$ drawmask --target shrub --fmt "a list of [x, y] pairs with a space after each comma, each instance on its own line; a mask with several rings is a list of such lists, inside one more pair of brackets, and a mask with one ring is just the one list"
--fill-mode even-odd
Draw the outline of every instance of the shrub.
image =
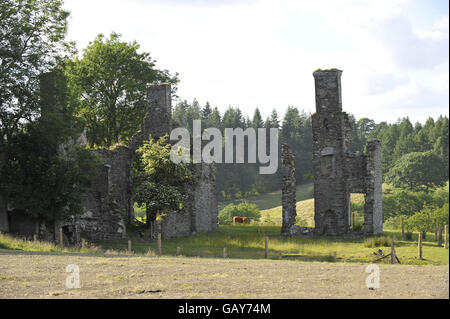
[[384, 237], [377, 237], [369, 238], [364, 241], [364, 246], [368, 248], [381, 247], [390, 247], [391, 245], [391, 238], [382, 236]]
[[233, 216], [237, 216], [246, 217], [249, 219], [249, 222], [256, 222], [260, 220], [261, 214], [258, 208], [255, 204], [251, 204], [245, 201], [237, 205], [231, 203], [225, 207], [220, 211], [218, 216], [219, 224], [224, 225], [230, 225], [232, 222]]
[[412, 234], [413, 236], [412, 232], [406, 232], [405, 235], [405, 239], [408, 240], [412, 240]]
[[357, 231], [363, 230], [364, 226], [364, 222], [359, 220], [356, 220], [355, 223], [355, 225], [353, 225], [352, 230]]
[[396, 216], [394, 217], [390, 217], [384, 222], [383, 227], [390, 229], [401, 229], [401, 219], [402, 217], [405, 219], [409, 216]]
[[423, 233], [425, 239], [426, 232], [430, 232], [434, 231], [434, 221], [436, 217], [438, 221], [438, 224], [442, 226], [448, 224], [449, 218], [449, 205], [445, 204], [442, 208], [437, 208], [430, 206], [426, 206], [419, 212], [408, 218], [405, 222], [405, 226], [408, 231], [415, 230]]

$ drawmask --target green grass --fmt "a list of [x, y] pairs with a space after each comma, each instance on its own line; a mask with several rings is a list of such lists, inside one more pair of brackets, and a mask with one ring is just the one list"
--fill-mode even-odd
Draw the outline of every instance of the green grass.
[[[314, 227], [314, 198], [303, 200], [296, 202], [297, 220], [297, 224], [307, 227]], [[260, 223], [264, 225], [281, 225], [282, 221], [282, 206], [278, 206], [270, 209], [261, 210], [261, 216]], [[354, 203], [359, 203], [364, 200], [364, 194], [351, 194], [351, 201]], [[362, 214], [356, 214], [356, 223], [362, 223], [364, 218]], [[297, 187], [297, 193], [299, 190]]]
[[[280, 236], [280, 226], [268, 226], [249, 225], [245, 226], [220, 226], [218, 230], [191, 237], [174, 238], [169, 240], [163, 240], [162, 246], [163, 255], [170, 256], [176, 255], [177, 247], [181, 248], [182, 255], [192, 257], [223, 258], [223, 247], [227, 248], [229, 258], [246, 259], [259, 259], [264, 258], [264, 237], [269, 236], [269, 259], [279, 259], [279, 254], [286, 255], [296, 255], [295, 259], [305, 261], [318, 261], [329, 262], [333, 260], [333, 253], [337, 252], [337, 262], [361, 262], [366, 263], [376, 259], [374, 253], [378, 248], [366, 247], [366, 240], [377, 236], [360, 238], [348, 239], [333, 237], [311, 238], [284, 237]], [[401, 240], [399, 231], [389, 230], [384, 232], [383, 236], [395, 239], [397, 256], [403, 264], [413, 264], [424, 265], [428, 264], [445, 265], [449, 264], [449, 250], [442, 247], [437, 247], [435, 242], [429, 241], [423, 241], [423, 260], [417, 259], [417, 234], [414, 234], [412, 241]], [[132, 250], [136, 253], [155, 255], [157, 250], [157, 245], [155, 241], [144, 241], [132, 237]], [[127, 240], [112, 243], [104, 242], [98, 244], [104, 249], [123, 251], [127, 250]], [[390, 253], [390, 248], [382, 248], [385, 253]]]
[[90, 244], [86, 247], [61, 247], [50, 242], [40, 241], [33, 241], [27, 240], [20, 238], [14, 237], [10, 235], [0, 233], [0, 249], [18, 250], [23, 251], [46, 252], [64, 252], [91, 253], [95, 253], [100, 251], [100, 249], [94, 245]]
[[364, 246], [368, 248], [383, 247], [390, 247], [391, 245], [391, 238], [383, 236], [381, 237], [377, 237], [369, 238], [364, 241]]
[[[394, 230], [386, 230], [383, 235], [385, 238], [377, 236], [349, 239], [333, 237], [311, 238], [284, 237], [280, 236], [280, 226], [270, 226], [249, 225], [245, 226], [220, 226], [218, 230], [191, 237], [181, 237], [163, 241], [163, 256], [176, 256], [177, 247], [181, 248], [182, 255], [192, 257], [219, 258], [223, 257], [223, 247], [227, 248], [229, 258], [238, 259], [264, 259], [264, 237], [269, 236], [269, 259], [278, 259], [280, 253], [284, 255], [299, 255], [294, 258], [303, 261], [316, 261], [329, 262], [333, 261], [333, 253], [337, 252], [337, 262], [370, 262], [377, 257], [373, 254], [378, 248], [383, 248], [385, 253], [391, 252], [389, 247], [367, 247], [369, 242], [378, 241], [386, 242], [391, 238], [395, 239], [397, 255], [403, 264], [411, 264], [424, 265], [428, 264], [449, 265], [449, 250], [442, 247], [438, 247], [434, 241], [426, 239], [423, 243], [423, 260], [417, 259], [417, 244], [418, 234], [414, 232], [412, 240], [401, 240], [400, 231]], [[127, 239], [115, 242], [102, 242], [86, 248], [75, 247], [69, 248], [63, 248], [48, 242], [22, 240], [5, 234], [0, 234], [0, 248], [25, 251], [77, 253], [94, 253], [125, 254], [127, 249]], [[156, 255], [157, 245], [155, 241], [132, 238], [132, 252], [140, 254]], [[431, 235], [426, 238], [432, 239]]]
[[[261, 210], [265, 210], [273, 208], [281, 205], [281, 189], [276, 191], [262, 194], [256, 196], [252, 196], [245, 198], [248, 202], [258, 205], [256, 206]], [[313, 186], [312, 182], [307, 184], [297, 185], [296, 192], [296, 201], [302, 201], [313, 197]], [[223, 201], [219, 202], [219, 210], [231, 203], [235, 204], [240, 202], [244, 199], [236, 199], [229, 201]]]

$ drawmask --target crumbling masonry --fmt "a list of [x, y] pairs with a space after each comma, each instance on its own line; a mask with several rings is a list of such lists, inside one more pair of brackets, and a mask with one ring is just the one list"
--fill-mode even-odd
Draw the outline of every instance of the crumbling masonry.
[[[115, 210], [121, 213], [122, 221], [118, 221], [114, 218], [115, 214], [108, 213], [94, 208], [99, 206], [101, 196], [92, 196], [100, 187], [94, 187], [87, 197], [84, 208], [94, 216], [109, 215], [109, 221], [102, 220], [104, 225], [111, 225], [117, 229], [115, 233], [109, 231], [110, 227], [98, 234], [92, 231], [86, 232], [83, 236], [92, 239], [118, 239], [125, 235], [124, 223], [134, 221], [132, 185], [131, 176], [132, 162], [137, 148], [145, 142], [151, 136], [155, 140], [167, 134], [172, 130], [171, 110], [171, 84], [152, 84], [147, 87], [147, 111], [141, 129], [132, 138], [128, 146], [120, 146], [112, 150], [101, 149], [97, 151], [103, 162], [105, 176], [100, 178], [99, 184], [109, 187], [103, 198], [103, 202], [108, 202], [107, 194], [109, 194], [109, 201], [114, 203]], [[189, 236], [198, 232], [203, 232], [217, 229], [218, 225], [217, 217], [218, 213], [215, 180], [215, 165], [202, 163], [191, 166], [195, 181], [186, 186], [185, 200], [181, 210], [168, 212], [162, 219], [154, 222], [153, 230], [161, 233], [163, 238], [167, 239], [172, 237]], [[80, 217], [85, 218], [86, 213]], [[97, 238], [100, 234], [101, 238]]]
[[287, 144], [282, 144], [281, 148], [282, 156], [281, 154], [282, 172], [282, 223], [281, 234], [288, 234], [290, 231], [292, 226], [294, 226], [296, 221], [296, 186], [295, 163], [294, 154]]
[[315, 84], [316, 114], [312, 114], [313, 145], [314, 185], [315, 213], [315, 235], [342, 235], [349, 232], [351, 216], [350, 207], [350, 193], [365, 193], [364, 220], [364, 234], [377, 234], [382, 232], [382, 183], [381, 160], [381, 143], [376, 140], [369, 141], [367, 147], [367, 153], [363, 155], [358, 155], [348, 152], [351, 141], [351, 124], [346, 113], [342, 112], [341, 79], [342, 70], [334, 70], [317, 71], [313, 73]]
[[[63, 239], [66, 244], [72, 244], [78, 242], [83, 238], [92, 241], [120, 239], [126, 237], [126, 224], [134, 220], [132, 182], [131, 178], [132, 164], [136, 149], [151, 136], [156, 139], [170, 132], [172, 128], [171, 113], [171, 84], [152, 84], [147, 87], [147, 96], [148, 102], [146, 115], [140, 130], [132, 138], [128, 146], [117, 146], [113, 149], [98, 149], [93, 151], [98, 155], [102, 162], [95, 177], [91, 188], [84, 197], [82, 214], [57, 221], [53, 224], [39, 222], [31, 219], [25, 215], [15, 212], [6, 217], [3, 198], [0, 193], [0, 230], [7, 231], [29, 237], [36, 234], [42, 239], [58, 241], [59, 228], [63, 230]], [[187, 185], [185, 198], [182, 210], [169, 212], [159, 221], [155, 221], [154, 230], [161, 233], [164, 239], [180, 236], [189, 236], [198, 232], [210, 231], [218, 227], [218, 213], [216, 193], [215, 164], [200, 163], [192, 166], [194, 181]], [[83, 135], [72, 143], [85, 143], [87, 138]], [[64, 149], [71, 145], [65, 145], [60, 148], [60, 153], [64, 154]]]

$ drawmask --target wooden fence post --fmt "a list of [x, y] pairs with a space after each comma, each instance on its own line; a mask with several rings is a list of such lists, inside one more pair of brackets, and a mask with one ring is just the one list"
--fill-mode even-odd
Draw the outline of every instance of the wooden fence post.
[[394, 239], [392, 237], [391, 239], [391, 264], [394, 264], [396, 260], [396, 256], [395, 249]]
[[228, 256], [227, 252], [227, 248], [225, 246], [223, 249], [223, 258], [227, 258]]
[[158, 253], [160, 257], [162, 254], [162, 240], [161, 233], [158, 233], [157, 241], [158, 249]]
[[401, 232], [402, 240], [406, 239], [405, 238], [405, 234], [404, 221], [404, 217], [401, 217]]
[[448, 249], [448, 225], [445, 225], [444, 228], [444, 248]]
[[132, 244], [131, 240], [128, 240], [128, 252], [131, 252], [132, 248]]
[[268, 239], [269, 239], [266, 235], [265, 238], [265, 257], [267, 260], [268, 256]]
[[434, 238], [435, 236], [435, 241], [439, 240], [438, 239], [438, 221], [436, 217], [435, 219], [435, 228], [434, 226], [435, 230], [435, 233]]
[[37, 234], [34, 234], [33, 237], [33, 239], [36, 243], [37, 239]]
[[418, 243], [418, 258], [422, 260], [423, 259], [422, 250], [422, 232], [419, 232]]
[[439, 226], [438, 235], [438, 244], [436, 244], [440, 247], [442, 247], [442, 230], [443, 232], [442, 226]]
[[337, 260], [337, 253], [335, 250], [333, 253], [333, 261], [336, 262]]
[[85, 248], [86, 246], [86, 241], [83, 237], [81, 240], [81, 244], [82, 248]]
[[181, 255], [181, 248], [179, 247], [177, 247], [176, 252], [177, 257], [178, 256]]
[[63, 246], [63, 231], [61, 226], [59, 229], [59, 244], [62, 248]]

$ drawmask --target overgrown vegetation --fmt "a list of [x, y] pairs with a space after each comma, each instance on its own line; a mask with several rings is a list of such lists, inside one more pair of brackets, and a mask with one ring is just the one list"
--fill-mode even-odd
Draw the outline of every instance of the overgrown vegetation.
[[391, 245], [391, 238], [390, 238], [383, 236], [381, 237], [377, 237], [369, 238], [364, 241], [364, 246], [368, 248], [383, 247], [390, 247]]
[[92, 244], [88, 244], [84, 247], [79, 246], [69, 247], [62, 247], [51, 242], [39, 241], [34, 241], [16, 237], [0, 233], [0, 249], [18, 250], [22, 251], [39, 252], [53, 252], [76, 253], [98, 253], [103, 252], [101, 248], [97, 246]]
[[146, 221], [148, 225], [152, 221], [163, 216], [167, 211], [179, 209], [183, 202], [184, 196], [185, 185], [192, 180], [192, 175], [188, 165], [182, 163], [176, 164], [170, 160], [171, 146], [167, 141], [168, 134], [155, 141], [150, 136], [148, 141], [138, 148], [133, 173], [133, 178], [135, 190], [135, 200], [139, 207], [146, 206]]
[[438, 221], [438, 226], [443, 227], [449, 224], [449, 185], [448, 181], [444, 187], [433, 189], [427, 192], [421, 191], [416, 192], [408, 190], [387, 188], [386, 192], [383, 196], [383, 210], [385, 226], [395, 229], [401, 229], [401, 219], [403, 218], [406, 231], [421, 231], [425, 237], [426, 233], [434, 231], [436, 217]]
[[258, 222], [260, 220], [261, 214], [258, 208], [255, 204], [251, 204], [245, 201], [237, 205], [231, 204], [228, 205], [219, 212], [218, 219], [220, 225], [228, 225], [232, 224], [233, 216], [247, 217], [250, 223]]
[[98, 158], [91, 152], [83, 147], [77, 146], [71, 141], [71, 137], [76, 129], [69, 115], [58, 109], [51, 109], [46, 111], [45, 116], [23, 127], [21, 131], [9, 137], [6, 149], [5, 165], [0, 173], [0, 190], [7, 196], [10, 207], [24, 212], [29, 216], [40, 220], [53, 221], [66, 215], [75, 215], [81, 213], [82, 209], [81, 205], [83, 195], [89, 188], [93, 179], [96, 175], [100, 163]]

